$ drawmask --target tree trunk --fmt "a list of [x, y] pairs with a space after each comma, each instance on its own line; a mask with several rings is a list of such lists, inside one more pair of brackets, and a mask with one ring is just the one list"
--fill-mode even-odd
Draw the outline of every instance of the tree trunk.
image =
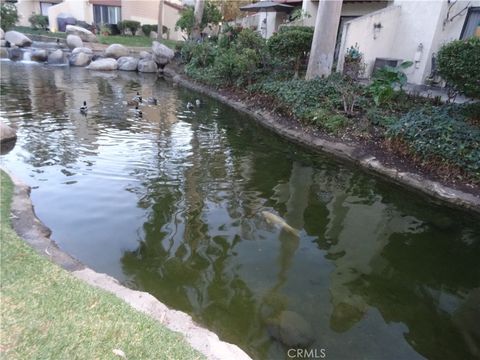
[[192, 34], [193, 39], [198, 41], [201, 37], [201, 30], [202, 32], [201, 26], [204, 9], [205, 1], [203, 0], [196, 0], [195, 4], [194, 15], [194, 24]]
[[337, 34], [342, 6], [342, 0], [319, 0], [316, 22], [308, 66], [306, 76], [307, 80], [330, 75], [333, 63]]
[[157, 39], [158, 41], [162, 40], [163, 36], [163, 14], [164, 0], [159, 0], [158, 16], [157, 29]]

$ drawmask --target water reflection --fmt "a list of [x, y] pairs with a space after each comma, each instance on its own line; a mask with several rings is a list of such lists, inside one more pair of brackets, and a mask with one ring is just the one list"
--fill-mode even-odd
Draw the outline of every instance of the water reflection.
[[[2, 62], [1, 117], [18, 129], [19, 138], [16, 146], [1, 163], [35, 187], [32, 195], [39, 217], [53, 229], [53, 237], [60, 246], [97, 270], [111, 274], [132, 287], [148, 291], [171, 306], [191, 313], [196, 319], [221, 335], [224, 339], [238, 344], [256, 358], [271, 359], [287, 358], [288, 342], [300, 341], [295, 336], [300, 332], [310, 348], [326, 348], [329, 359], [373, 358], [413, 359], [417, 358], [468, 359], [479, 355], [480, 227], [476, 218], [429, 204], [417, 196], [318, 155], [312, 155], [271, 135], [238, 113], [206, 98], [200, 108], [186, 110], [185, 103], [199, 96], [149, 76], [126, 73], [97, 74], [80, 69], [35, 67]], [[159, 105], [142, 107], [142, 119], [135, 118], [123, 103], [137, 92], [159, 98]], [[261, 211], [269, 211], [299, 231], [299, 236], [267, 223]], [[86, 119], [77, 112], [84, 99], [90, 106]]]

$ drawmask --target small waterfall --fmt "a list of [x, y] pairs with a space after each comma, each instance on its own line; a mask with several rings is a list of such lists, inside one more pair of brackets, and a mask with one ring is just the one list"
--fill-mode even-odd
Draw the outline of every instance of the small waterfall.
[[31, 52], [27, 50], [23, 52], [23, 56], [22, 61], [30, 62], [32, 61], [31, 58]]

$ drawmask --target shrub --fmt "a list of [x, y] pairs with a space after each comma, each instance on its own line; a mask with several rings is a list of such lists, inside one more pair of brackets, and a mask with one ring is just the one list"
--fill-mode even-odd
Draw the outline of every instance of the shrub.
[[401, 90], [407, 81], [407, 76], [403, 71], [414, 64], [410, 61], [406, 61], [395, 67], [386, 66], [377, 70], [373, 76], [373, 81], [369, 88], [371, 94], [376, 105], [378, 106], [389, 101], [393, 98], [395, 91], [395, 87], [399, 86]]
[[462, 106], [445, 106], [438, 108], [424, 108], [411, 111], [405, 115], [397, 122], [389, 127], [387, 134], [390, 138], [403, 140], [414, 154], [427, 161], [440, 159], [441, 163], [445, 165], [453, 165], [462, 169], [475, 179], [480, 182], [480, 128], [465, 122], [461, 114]]
[[337, 133], [341, 129], [345, 127], [348, 123], [348, 119], [343, 115], [334, 113], [330, 110], [323, 108], [319, 108], [309, 114], [310, 119], [309, 122], [310, 122], [328, 131], [328, 132]]
[[216, 54], [216, 47], [209, 42], [205, 42], [201, 43], [193, 43], [193, 45], [190, 49], [191, 55], [190, 61], [194, 66], [201, 67], [206, 67], [212, 65], [214, 62]]
[[149, 37], [151, 32], [153, 31], [157, 31], [158, 26], [157, 25], [153, 25], [145, 24], [141, 26], [142, 32], [143, 32], [145, 36]]
[[41, 29], [45, 30], [47, 29], [49, 24], [48, 17], [48, 16], [37, 14], [33, 14], [29, 17], [29, 21], [33, 29]]
[[[204, 8], [202, 19], [200, 26], [201, 29], [203, 29], [210, 23], [217, 24], [222, 19], [222, 15], [214, 2], [210, 1], [206, 1]], [[180, 29], [188, 34], [189, 38], [191, 35], [193, 30], [194, 24], [194, 8], [191, 6], [187, 6], [182, 12], [180, 17], [176, 23], [176, 29]]]
[[476, 98], [480, 98], [480, 38], [469, 38], [471, 39], [453, 41], [443, 46], [438, 53], [438, 66], [440, 75], [449, 83], [459, 91], [470, 97]]
[[347, 76], [353, 80], [357, 80], [361, 71], [363, 67], [363, 54], [359, 50], [357, 44], [348, 48], [344, 57], [343, 74]]
[[124, 35], [127, 29], [130, 30], [131, 34], [134, 35], [140, 27], [140, 22], [131, 20], [125, 20], [118, 22], [118, 24], [117, 25], [119, 29]]
[[19, 18], [17, 11], [17, 9], [15, 5], [10, 3], [3, 3], [3, 1], [0, 5], [0, 20], [1, 28], [5, 31], [9, 30], [11, 28], [15, 25]]
[[297, 27], [299, 26], [289, 27], [285, 26], [280, 28], [280, 31], [276, 33], [269, 39], [268, 44], [269, 49], [274, 56], [278, 56], [283, 58], [293, 66], [296, 78], [298, 77], [302, 59], [304, 62], [310, 49], [313, 37], [313, 29], [308, 27]]

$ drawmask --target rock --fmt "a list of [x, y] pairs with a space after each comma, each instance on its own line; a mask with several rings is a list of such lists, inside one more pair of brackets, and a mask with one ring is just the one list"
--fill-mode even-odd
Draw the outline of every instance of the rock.
[[72, 50], [76, 48], [80, 48], [83, 47], [83, 43], [82, 39], [79, 36], [71, 34], [67, 36], [66, 41], [67, 46]]
[[9, 58], [13, 61], [18, 61], [23, 60], [23, 56], [24, 52], [21, 49], [17, 48], [12, 48], [8, 49]]
[[118, 68], [118, 64], [116, 59], [111, 58], [104, 58], [106, 59], [101, 59], [90, 63], [90, 65], [86, 68], [91, 70], [106, 71], [110, 71], [115, 70]]
[[120, 57], [117, 61], [119, 70], [128, 71], [136, 71], [137, 69], [139, 60], [133, 57], [125, 56], [124, 57]]
[[129, 54], [129, 50], [124, 46], [119, 44], [111, 44], [105, 51], [105, 56], [111, 58], [117, 59], [121, 57], [127, 56]]
[[72, 53], [69, 58], [69, 64], [72, 66], [80, 66], [78, 67], [87, 66], [92, 60], [92, 55], [87, 53], [82, 52], [78, 52], [74, 54]]
[[155, 73], [158, 71], [158, 67], [154, 60], [143, 59], [138, 61], [138, 71], [144, 73]]
[[47, 59], [47, 63], [50, 64], [63, 64], [65, 63], [65, 59], [63, 51], [59, 49], [57, 49], [49, 54]]
[[67, 35], [75, 35], [80, 37], [82, 41], [92, 42], [96, 42], [98, 41], [96, 35], [95, 35], [90, 31], [81, 27], [72, 25], [67, 25], [66, 27], [66, 31]]
[[7, 48], [2, 47], [1, 49], [0, 47], [0, 58], [8, 58], [9, 56]]
[[158, 33], [154, 31], [151, 31], [149, 36], [151, 40], [152, 39], [157, 39]]
[[3, 30], [3, 29], [0, 28], [0, 40], [4, 40], [5, 36], [5, 34]]
[[9, 42], [11, 43], [9, 44], [15, 45], [20, 47], [29, 46], [32, 44], [32, 40], [28, 38], [28, 37], [21, 33], [16, 31], [7, 31], [5, 34], [5, 40]]
[[94, 54], [92, 58], [92, 61], [96, 61], [100, 59], [104, 59], [105, 57], [101, 55], [95, 54]]
[[166, 46], [156, 41], [153, 41], [152, 47], [153, 57], [154, 60], [158, 65], [163, 66], [167, 64], [173, 59], [174, 55], [174, 54], [173, 50], [172, 50]]
[[140, 51], [139, 55], [140, 59], [146, 59], [151, 60], [153, 59], [153, 55], [150, 53], [146, 51]]
[[92, 55], [93, 57], [93, 50], [89, 48], [85, 47], [78, 47], [80, 48], [76, 48], [72, 51], [72, 55], [80, 52]]
[[0, 41], [0, 47], [6, 47], [7, 42], [5, 42], [7, 41], [3, 39], [1, 40]]
[[33, 51], [31, 55], [31, 59], [32, 61], [43, 62], [47, 61], [48, 57], [48, 53], [47, 50], [41, 49], [37, 49]]
[[274, 319], [269, 319], [267, 322], [268, 330], [271, 336], [287, 346], [291, 347], [308, 345], [315, 340], [314, 339], [313, 331], [309, 323], [307, 323], [305, 319], [293, 311], [282, 311], [278, 317]]
[[17, 135], [16, 136], [16, 131], [2, 122], [1, 124], [0, 122], [0, 143], [2, 143], [16, 139]]

